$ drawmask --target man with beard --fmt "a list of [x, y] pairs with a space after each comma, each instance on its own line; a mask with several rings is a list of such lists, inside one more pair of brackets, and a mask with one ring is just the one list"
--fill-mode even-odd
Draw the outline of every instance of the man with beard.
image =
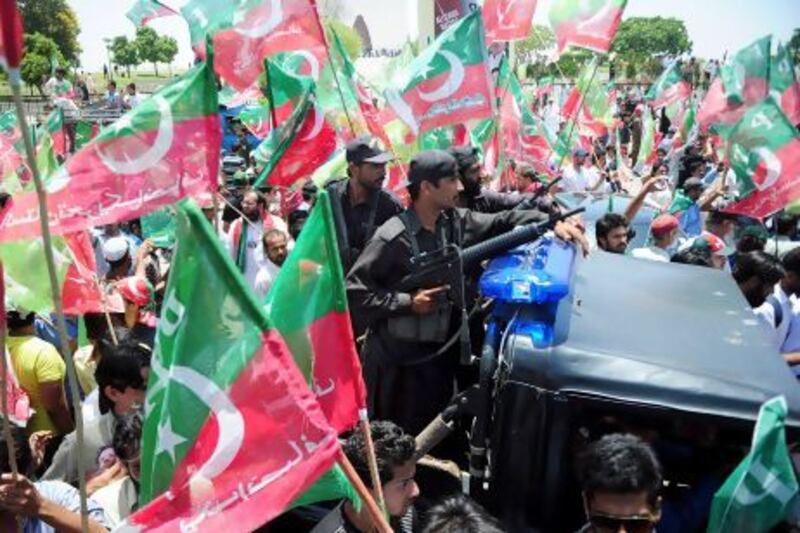
[[598, 248], [610, 253], [625, 254], [628, 244], [630, 236], [629, 224], [626, 217], [617, 213], [607, 213], [596, 221], [595, 230], [595, 235]]
[[340, 255], [344, 272], [347, 272], [377, 228], [389, 219], [402, 211], [402, 207], [394, 196], [382, 188], [386, 173], [386, 164], [393, 159], [391, 154], [381, 150], [376, 140], [365, 134], [349, 142], [346, 146], [346, 154], [348, 179], [336, 181], [327, 186], [334, 215]]
[[785, 270], [778, 260], [762, 251], [753, 251], [738, 255], [732, 274], [740, 289], [750, 305], [754, 309], [765, 303], [768, 297], [773, 291], [775, 285], [784, 278]]
[[255, 292], [260, 302], [263, 301], [270, 289], [288, 255], [288, 237], [283, 231], [276, 229], [271, 229], [264, 235], [263, 242], [264, 258], [255, 279]]
[[265, 233], [273, 229], [278, 229], [286, 233], [287, 229], [285, 222], [279, 218], [269, 213], [266, 208], [266, 200], [260, 192], [250, 189], [243, 194], [241, 205], [242, 216], [232, 222], [227, 238], [228, 248], [237, 266], [243, 274], [248, 286], [254, 289], [256, 276], [263, 261], [263, 251], [262, 240]]

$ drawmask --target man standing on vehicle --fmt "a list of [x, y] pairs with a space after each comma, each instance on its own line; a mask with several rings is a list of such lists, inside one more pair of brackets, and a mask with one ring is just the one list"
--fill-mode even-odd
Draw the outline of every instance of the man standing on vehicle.
[[[510, 230], [521, 224], [544, 221], [546, 217], [538, 211], [507, 211], [491, 215], [455, 208], [460, 188], [456, 159], [446, 151], [433, 150], [419, 153], [410, 163], [408, 188], [412, 203], [409, 209], [383, 224], [368, 243], [347, 277], [347, 291], [354, 320], [362, 321], [370, 328], [362, 353], [371, 418], [392, 420], [412, 435], [418, 433], [448, 404], [454, 393], [454, 381], [460, 350], [458, 339], [463, 315], [460, 302], [451, 302], [444, 296], [449, 286], [421, 287], [404, 291], [397, 290], [401, 280], [413, 271], [412, 260], [424, 254], [441, 250], [448, 245], [469, 246]], [[561, 223], [556, 226], [558, 236], [584, 242], [581, 233], [569, 224]]]

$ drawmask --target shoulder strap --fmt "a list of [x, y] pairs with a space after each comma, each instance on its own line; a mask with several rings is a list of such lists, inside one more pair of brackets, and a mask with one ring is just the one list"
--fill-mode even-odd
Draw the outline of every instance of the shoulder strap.
[[375, 223], [378, 205], [380, 197], [380, 190], [379, 192], [374, 193], [370, 203], [370, 210], [366, 230], [366, 238], [368, 241], [374, 232], [375, 228]]
[[413, 231], [412, 232], [410, 226], [410, 222], [408, 219], [408, 211], [405, 211], [398, 216], [398, 217], [402, 222], [405, 227], [406, 232], [408, 233], [414, 259], [420, 255], [419, 244]]
[[351, 252], [343, 211], [343, 207], [341, 201], [341, 193], [340, 189], [343, 183], [346, 183], [346, 179], [338, 182], [332, 183], [329, 187], [331, 206], [333, 214], [340, 254], [343, 259], [343, 265], [349, 269], [349, 265]]
[[783, 319], [783, 311], [782, 307], [780, 303], [773, 293], [767, 297], [766, 302], [770, 304], [773, 309], [774, 313], [774, 320], [776, 329], [780, 327]]

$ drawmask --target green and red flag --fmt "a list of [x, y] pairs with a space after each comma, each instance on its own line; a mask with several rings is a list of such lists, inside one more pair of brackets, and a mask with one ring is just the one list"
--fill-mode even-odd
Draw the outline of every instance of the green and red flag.
[[645, 99], [649, 101], [651, 106], [655, 109], [669, 105], [675, 102], [686, 100], [691, 94], [692, 89], [690, 84], [684, 80], [680, 69], [676, 61], [670, 64], [664, 71], [658, 79], [649, 89], [645, 95]]
[[178, 15], [180, 14], [157, 0], [137, 0], [131, 9], [126, 13], [126, 17], [133, 22], [136, 27], [143, 27], [153, 20], [159, 18], [169, 16]]
[[18, 70], [22, 59], [23, 51], [23, 27], [21, 18], [15, 2], [9, 1], [4, 1], [0, 3], [0, 67], [9, 72], [14, 71], [14, 75], [18, 77]]
[[640, 168], [645, 165], [652, 165], [655, 161], [657, 157], [656, 146], [656, 125], [650, 107], [644, 107], [642, 114], [642, 134], [640, 148], [638, 155], [636, 166]]
[[[143, 506], [127, 520], [127, 526], [134, 531], [227, 530], [235, 523], [237, 530], [252, 531], [282, 512], [319, 477], [331, 469], [340, 451], [337, 436], [291, 357], [289, 348], [249, 289], [198, 207], [188, 200], [178, 205], [175, 256], [161, 312], [146, 399], [146, 417], [143, 429], [140, 502]], [[196, 290], [202, 280], [205, 289]]]
[[562, 115], [568, 121], [575, 121], [577, 130], [580, 135], [591, 137], [600, 137], [608, 133], [608, 128], [613, 125], [614, 119], [609, 99], [610, 91], [600, 83], [600, 80], [596, 78], [597, 58], [593, 58], [584, 68], [578, 80], [562, 106]]
[[[47, 209], [51, 231], [58, 235], [133, 218], [185, 197], [216, 188], [221, 139], [215, 76], [209, 63], [201, 63], [101, 131], [99, 136], [68, 160], [48, 182]], [[0, 241], [37, 237], [41, 232], [36, 192], [29, 192], [18, 196], [0, 224]]]
[[357, 423], [360, 410], [366, 413], [366, 394], [349, 315], [342, 268], [338, 253], [333, 215], [327, 191], [322, 190], [293, 250], [282, 267], [266, 299], [266, 308], [272, 324], [285, 340], [296, 362], [315, 393], [328, 421], [340, 433], [353, 427]]
[[728, 160], [736, 175], [740, 200], [725, 210], [757, 218], [763, 218], [776, 212], [800, 197], [800, 182], [797, 178], [800, 173], [800, 135], [774, 100], [769, 98], [747, 110], [742, 119], [733, 127], [728, 140]]
[[672, 143], [670, 150], [673, 151], [686, 143], [696, 126], [696, 104], [693, 102], [687, 102], [679, 111], [676, 118], [677, 130]]
[[[97, 277], [94, 253], [88, 231], [61, 236], [52, 239], [57, 279], [61, 288], [64, 312], [68, 314], [83, 314], [89, 312], [103, 312], [99, 289], [96, 281]], [[49, 283], [42, 281], [48, 279], [47, 263], [45, 259], [44, 244], [41, 238], [0, 244], [0, 258], [5, 268], [6, 292], [11, 300], [27, 309], [42, 314], [46, 314], [54, 310]], [[108, 310], [116, 312], [122, 311], [122, 302], [111, 298]]]
[[486, 43], [503, 42], [528, 38], [532, 25], [534, 13], [536, 8], [537, 0], [486, 0], [483, 5], [483, 18], [486, 31]]
[[785, 397], [780, 396], [765, 402], [760, 408], [755, 427], [750, 451], [714, 495], [707, 529], [707, 533], [736, 533], [767, 532], [787, 518], [798, 495], [799, 488], [794, 466], [786, 441], [785, 421], [788, 415], [788, 409]]
[[320, 66], [324, 60], [326, 47], [315, 4], [310, 0], [245, 0], [238, 2], [230, 2], [226, 0], [191, 0], [180, 10], [189, 25], [193, 48], [202, 57], [205, 53], [205, 38], [207, 34], [212, 36], [217, 71], [226, 82], [238, 90], [243, 90], [253, 85], [263, 72], [263, 60], [281, 52], [298, 51], [311, 55]]
[[13, 173], [16, 173], [20, 167], [24, 165], [24, 158], [21, 150], [22, 136], [15, 112], [11, 111], [0, 114], [0, 178], [4, 179]]
[[771, 35], [758, 40], [737, 52], [730, 63], [721, 67], [719, 77], [713, 81], [697, 112], [697, 121], [702, 131], [712, 128], [716, 133], [726, 133], [742, 117], [749, 107], [767, 97], [769, 86]]
[[99, 133], [100, 127], [98, 123], [83, 120], [79, 120], [75, 125], [75, 149], [78, 150], [82, 149], [85, 145], [92, 141]]
[[787, 48], [781, 44], [779, 44], [776, 55], [771, 58], [771, 63], [769, 76], [769, 89], [770, 93], [780, 105], [790, 122], [796, 126], [800, 123], [800, 83], [797, 79], [795, 73], [794, 63]]
[[254, 105], [249, 105], [244, 107], [240, 113], [238, 118], [247, 129], [256, 137], [263, 140], [269, 133], [271, 129], [271, 120], [269, 103], [265, 102]]
[[549, 19], [555, 34], [558, 54], [562, 53], [568, 46], [575, 46], [595, 51], [601, 53], [606, 53], [609, 49], [619, 26], [627, 0], [554, 0], [549, 11]]
[[398, 78], [400, 82], [384, 91], [387, 101], [395, 113], [410, 129], [415, 136], [424, 131], [437, 127], [461, 123], [471, 120], [492, 117], [494, 106], [492, 85], [486, 61], [486, 49], [481, 15], [478, 9], [447, 29], [409, 65]]
[[66, 157], [66, 137], [64, 127], [64, 114], [62, 108], [55, 108], [48, 116], [44, 125], [44, 130], [52, 137], [53, 149], [56, 155], [63, 157]]
[[275, 120], [279, 126], [288, 121], [302, 101], [308, 98], [317, 91], [313, 77], [301, 75], [298, 70], [300, 63], [304, 61], [303, 56], [290, 53], [278, 55], [274, 60], [265, 60], [265, 69], [268, 73], [267, 93], [275, 112]]

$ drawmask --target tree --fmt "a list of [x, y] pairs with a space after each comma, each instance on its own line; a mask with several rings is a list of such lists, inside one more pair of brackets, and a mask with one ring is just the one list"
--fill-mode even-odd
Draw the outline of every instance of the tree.
[[173, 62], [178, 52], [178, 46], [177, 42], [174, 38], [167, 36], [160, 36], [157, 42], [158, 53], [160, 62], [165, 63], [169, 65]]
[[177, 54], [178, 50], [177, 43], [174, 38], [163, 36], [159, 36], [152, 28], [146, 27], [141, 27], [137, 29], [136, 36], [134, 43], [140, 60], [153, 63], [155, 75], [158, 76], [158, 62], [171, 63]]
[[792, 58], [795, 65], [800, 64], [800, 28], [794, 28], [792, 36], [787, 45], [788, 50]]
[[128, 40], [127, 36], [115, 36], [112, 42], [111, 49], [113, 63], [126, 68], [129, 79], [131, 67], [136, 67], [141, 63], [135, 43]]
[[79, 64], [79, 57], [81, 49], [77, 39], [80, 32], [80, 26], [76, 14], [68, 4], [66, 0], [18, 0], [24, 22], [25, 32], [31, 34], [40, 34], [51, 39], [66, 60], [74, 64]]
[[[533, 25], [529, 35], [526, 39], [519, 41], [515, 44], [515, 59], [518, 64], [528, 65], [530, 71], [530, 66], [534, 66], [537, 70], [546, 68], [545, 63], [548, 57], [554, 49], [555, 45], [555, 36], [553, 32], [549, 27], [542, 25]], [[538, 73], [533, 76], [537, 77], [544, 74]]]
[[661, 68], [659, 57], [666, 55], [675, 56], [692, 51], [692, 43], [689, 38], [683, 21], [676, 18], [650, 17], [633, 17], [622, 21], [610, 49], [625, 65], [626, 72], [644, 72], [654, 77], [660, 72]]
[[43, 35], [36, 33], [30, 34], [26, 33], [24, 37], [25, 56], [24, 54], [20, 67], [22, 80], [29, 86], [36, 87], [41, 94], [43, 94], [43, 86], [51, 74], [52, 67], [51, 61], [54, 57], [60, 65], [66, 64], [66, 60], [56, 44], [53, 40]]
[[351, 60], [357, 59], [361, 54], [363, 44], [361, 38], [357, 32], [352, 28], [339, 20], [333, 19], [326, 19], [323, 24], [329, 44], [332, 40], [332, 31], [335, 31], [341, 41]]

